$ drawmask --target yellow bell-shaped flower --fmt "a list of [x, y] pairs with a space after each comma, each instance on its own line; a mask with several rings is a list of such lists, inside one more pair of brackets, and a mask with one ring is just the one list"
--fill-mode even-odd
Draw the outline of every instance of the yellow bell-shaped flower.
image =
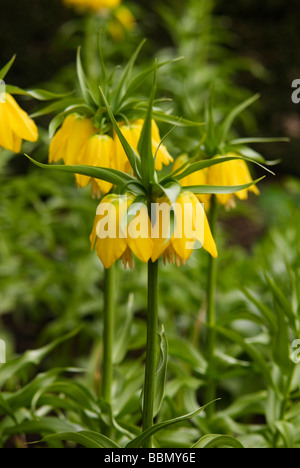
[[[83, 165], [106, 168], [110, 168], [111, 164], [113, 149], [113, 139], [106, 135], [95, 134], [87, 140], [78, 158], [78, 164]], [[92, 181], [92, 192], [94, 196], [99, 198], [102, 194], [106, 194], [112, 189], [112, 184], [108, 182], [81, 175], [76, 175], [77, 184], [82, 188], [86, 187]]]
[[[160, 145], [161, 140], [158, 128], [156, 122], [152, 119], [152, 146], [153, 158], [156, 154], [155, 165], [155, 170], [162, 170], [163, 165], [167, 165], [174, 161], [164, 145]], [[131, 122], [129, 125], [121, 125], [120, 128], [124, 136], [132, 148], [138, 153], [138, 145], [144, 123], [142, 119]], [[115, 168], [125, 172], [130, 172], [130, 165], [128, 159], [119, 139], [115, 133], [114, 137], [115, 145], [115, 151], [114, 160]]]
[[4, 148], [10, 151], [17, 153], [21, 151], [22, 140], [33, 142], [38, 141], [38, 130], [34, 121], [30, 118], [26, 112], [22, 110], [13, 97], [7, 93], [2, 93], [0, 103], [0, 147]]
[[[156, 261], [159, 257], [163, 256], [164, 262], [174, 263], [175, 260], [178, 266], [185, 263], [190, 257], [195, 248], [202, 247], [210, 253], [214, 257], [218, 256], [217, 250], [203, 206], [195, 195], [191, 192], [186, 191], [180, 194], [175, 204], [172, 208], [170, 202], [165, 198], [158, 200], [157, 207], [156, 219], [153, 231], [156, 234], [152, 234], [154, 245], [152, 257], [152, 261]], [[172, 227], [172, 216], [167, 214], [171, 209], [174, 213], [173, 220], [174, 222]]]
[[[208, 169], [204, 169], [193, 173], [187, 176], [180, 180], [182, 187], [194, 186], [199, 185], [208, 185]], [[183, 154], [176, 159], [173, 168], [173, 172], [178, 171], [182, 167], [190, 161], [188, 155]], [[206, 209], [208, 210], [210, 206], [210, 201], [211, 195], [203, 194], [196, 195], [200, 202], [204, 203]]]
[[147, 263], [151, 257], [153, 250], [153, 242], [151, 238], [151, 225], [146, 205], [139, 204], [138, 211], [128, 224], [126, 218], [128, 208], [133, 204], [135, 198], [131, 195], [116, 195], [112, 194], [104, 197], [98, 207], [93, 229], [90, 238], [92, 250], [96, 246], [97, 255], [106, 269], [110, 268], [118, 259], [122, 259], [125, 269], [128, 264], [131, 269], [133, 266], [133, 261], [132, 252], [140, 261]]
[[[234, 160], [225, 162], [212, 166], [208, 169], [208, 185], [225, 186], [244, 185], [253, 182], [252, 178], [246, 162], [243, 160]], [[241, 200], [247, 200], [249, 191], [259, 196], [259, 189], [254, 185], [249, 188], [232, 194], [215, 194], [219, 203], [229, 208], [235, 205], [234, 198], [235, 196]], [[225, 155], [228, 157], [240, 157], [236, 154], [230, 153]], [[216, 156], [217, 158], [221, 156]]]
[[82, 117], [77, 114], [71, 114], [66, 118], [61, 127], [54, 136], [50, 143], [49, 154], [49, 163], [56, 162], [62, 159], [66, 165], [74, 165], [78, 164], [78, 158], [85, 145], [90, 137], [97, 133], [97, 129], [93, 125], [90, 119]]

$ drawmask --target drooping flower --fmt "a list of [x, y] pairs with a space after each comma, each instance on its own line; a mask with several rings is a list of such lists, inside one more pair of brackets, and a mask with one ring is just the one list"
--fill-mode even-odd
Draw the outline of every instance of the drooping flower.
[[[252, 178], [246, 162], [243, 160], [239, 160], [235, 159], [235, 160], [225, 162], [212, 166], [208, 170], [208, 185], [225, 186], [244, 185], [253, 182]], [[259, 196], [259, 190], [255, 184], [249, 188], [232, 194], [215, 194], [219, 203], [229, 208], [234, 206], [235, 204], [234, 198], [235, 196], [241, 200], [247, 200], [249, 191]], [[225, 155], [228, 157], [240, 157], [236, 154], [231, 153]], [[221, 156], [216, 156], [217, 158]]]
[[[79, 155], [77, 163], [90, 166], [106, 168], [110, 168], [111, 164], [113, 149], [113, 142], [112, 138], [106, 135], [95, 134], [88, 139]], [[91, 181], [92, 185], [92, 194], [100, 198], [101, 194], [106, 194], [112, 189], [112, 184], [108, 182], [77, 174], [76, 177], [77, 185], [83, 188], [87, 186]]]
[[135, 198], [131, 195], [118, 195], [110, 194], [103, 198], [98, 207], [93, 229], [90, 238], [92, 250], [95, 247], [98, 256], [106, 269], [110, 268], [118, 259], [122, 259], [125, 269], [128, 264], [131, 269], [133, 266], [133, 261], [132, 252], [140, 261], [147, 263], [151, 257], [153, 249], [153, 242], [151, 238], [151, 224], [149, 219], [147, 206], [143, 204], [139, 204], [137, 212], [128, 224], [126, 220], [127, 209], [133, 204]]
[[134, 16], [130, 10], [126, 6], [122, 5], [115, 10], [114, 17], [110, 21], [108, 26], [108, 30], [112, 38], [117, 42], [124, 40], [125, 35], [127, 31], [133, 30], [136, 25], [136, 21]]
[[[156, 122], [152, 119], [152, 146], [153, 158], [156, 154], [155, 165], [156, 170], [162, 170], [163, 165], [167, 165], [174, 161], [164, 145], [160, 145], [161, 140], [158, 128]], [[120, 128], [124, 136], [133, 149], [138, 153], [138, 145], [142, 130], [144, 121], [142, 119], [131, 122], [129, 125], [121, 125]], [[119, 139], [116, 134], [114, 134], [115, 148], [115, 160], [116, 168], [127, 173], [130, 172], [130, 164]]]
[[[214, 257], [218, 256], [217, 250], [203, 206], [195, 195], [191, 192], [185, 191], [180, 194], [172, 209], [171, 204], [165, 198], [158, 200], [156, 218], [155, 222], [153, 239], [154, 245], [152, 257], [152, 261], [156, 261], [159, 257], [163, 257], [164, 262], [175, 263], [179, 266], [186, 263], [195, 249], [203, 247]], [[174, 214], [173, 233], [172, 230], [172, 216], [166, 216], [168, 211], [173, 210]], [[170, 220], [169, 225], [162, 221], [164, 220]]]
[[56, 162], [62, 159], [66, 165], [71, 165], [78, 164], [78, 159], [81, 152], [90, 137], [96, 134], [97, 130], [93, 125], [90, 119], [82, 117], [77, 114], [70, 114], [64, 121], [61, 127], [54, 136], [51, 141], [49, 151], [49, 163]]
[[[180, 180], [182, 187], [186, 187], [200, 185], [208, 185], [208, 169], [204, 169], [193, 173], [187, 176]], [[176, 159], [173, 168], [173, 172], [177, 171], [188, 163], [189, 159], [188, 155], [183, 154]], [[205, 209], [209, 209], [211, 195], [203, 194], [196, 194], [197, 197], [201, 203], [204, 203]]]
[[73, 7], [78, 9], [82, 11], [90, 11], [97, 12], [104, 9], [111, 9], [115, 8], [120, 5], [121, 1], [122, 0], [64, 0], [65, 5], [69, 7]]
[[1, 94], [0, 107], [0, 147], [4, 148], [10, 151], [17, 153], [21, 151], [22, 140], [33, 142], [38, 141], [38, 130], [34, 121], [30, 118], [26, 112], [22, 110], [13, 97], [7, 93]]

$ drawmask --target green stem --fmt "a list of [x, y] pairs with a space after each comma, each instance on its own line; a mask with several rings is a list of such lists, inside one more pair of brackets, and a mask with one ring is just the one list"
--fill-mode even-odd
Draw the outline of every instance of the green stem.
[[[143, 414], [143, 432], [153, 426], [154, 397], [155, 385], [155, 378], [157, 362], [157, 345], [158, 323], [158, 260], [154, 263], [150, 260], [148, 264], [148, 306], [147, 329], [146, 361], [144, 389]], [[152, 448], [152, 438], [149, 438], [145, 444], [144, 448]]]
[[105, 401], [110, 404], [111, 403], [112, 389], [113, 365], [112, 353], [113, 347], [114, 325], [114, 295], [115, 273], [115, 269], [114, 265], [109, 269], [105, 269], [104, 286], [104, 319], [103, 342], [103, 372], [102, 391], [102, 395]]
[[[207, 322], [208, 326], [207, 337], [207, 347], [208, 363], [210, 374], [213, 374], [214, 364], [214, 359], [216, 344], [216, 337], [215, 326], [216, 322], [215, 307], [216, 283], [217, 277], [217, 264], [216, 259], [210, 256], [209, 260], [208, 273], [207, 296]], [[216, 234], [218, 205], [217, 204], [216, 196], [214, 195], [211, 202], [210, 217], [210, 226], [213, 237], [215, 238]], [[212, 379], [208, 381], [206, 393], [206, 403], [216, 399], [216, 386], [215, 381]], [[215, 405], [211, 404], [207, 410], [208, 416], [213, 416], [215, 409]]]

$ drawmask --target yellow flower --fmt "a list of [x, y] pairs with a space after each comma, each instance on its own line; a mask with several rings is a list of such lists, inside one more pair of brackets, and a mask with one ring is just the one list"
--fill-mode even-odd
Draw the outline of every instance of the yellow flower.
[[112, 9], [118, 6], [121, 2], [121, 0], [64, 0], [64, 2], [66, 6], [78, 8], [79, 10], [86, 11], [91, 11], [95, 12], [99, 11], [103, 9]]
[[128, 224], [125, 220], [127, 211], [134, 201], [134, 197], [130, 195], [116, 195], [112, 194], [104, 197], [98, 207], [93, 229], [90, 238], [92, 250], [96, 246], [97, 255], [106, 269], [110, 268], [118, 259], [122, 259], [125, 269], [128, 264], [131, 269], [133, 265], [132, 253], [143, 262], [148, 262], [151, 257], [153, 249], [153, 242], [151, 238], [151, 225], [146, 205], [141, 204], [138, 211], [133, 218]]
[[22, 110], [13, 97], [9, 93], [4, 93], [0, 96], [3, 98], [0, 102], [0, 148], [2, 147], [10, 151], [17, 153], [21, 151], [22, 140], [33, 142], [37, 141], [38, 137], [38, 131], [36, 125], [26, 112]]
[[[110, 168], [113, 148], [113, 139], [106, 135], [102, 135], [96, 134], [88, 139], [79, 155], [77, 163], [81, 165], [85, 165], [97, 167]], [[92, 181], [92, 193], [99, 198], [102, 194], [106, 194], [112, 189], [112, 184], [101, 180], [81, 175], [76, 175], [76, 179], [78, 186], [84, 188]]]
[[82, 150], [90, 137], [97, 133], [97, 129], [93, 125], [90, 119], [81, 117], [77, 114], [70, 114], [65, 120], [61, 128], [57, 132], [50, 143], [49, 154], [49, 161], [50, 163], [59, 161], [62, 158], [66, 165], [74, 165], [78, 164], [78, 158]]
[[115, 11], [114, 18], [110, 22], [108, 26], [109, 33], [114, 40], [118, 42], [122, 41], [125, 37], [125, 32], [133, 30], [136, 25], [136, 21], [134, 16], [128, 8], [122, 5]]
[[[159, 146], [161, 140], [158, 127], [154, 119], [152, 122], [152, 150], [154, 158], [156, 154], [155, 166], [156, 170], [162, 170], [163, 165], [167, 165], [174, 161], [164, 145]], [[144, 122], [142, 119], [131, 122], [130, 125], [121, 125], [120, 128], [124, 136], [132, 148], [137, 152], [138, 145]], [[114, 160], [115, 168], [128, 173], [131, 169], [128, 159], [119, 139], [115, 133], [114, 137], [115, 143], [115, 149]]]
[[[242, 160], [233, 160], [227, 162], [221, 163], [210, 167], [208, 173], [208, 185], [225, 186], [250, 184], [253, 180], [251, 176], [246, 162]], [[217, 194], [216, 196], [219, 203], [229, 207], [235, 206], [234, 197], [235, 196], [242, 200], [246, 200], [248, 197], [248, 191], [252, 192], [258, 196], [260, 192], [254, 184], [251, 188], [234, 193], [236, 194]], [[228, 157], [238, 157], [238, 155], [236, 154], [231, 153], [225, 155]], [[221, 156], [216, 156], [217, 158]]]
[[162, 219], [172, 219], [166, 216], [170, 204], [165, 198], [158, 201], [155, 227], [156, 233], [153, 237], [154, 245], [152, 257], [152, 261], [156, 261], [159, 257], [163, 256], [164, 262], [174, 263], [174, 259], [179, 267], [181, 263], [185, 264], [198, 244], [210, 253], [213, 257], [217, 257], [217, 250], [203, 206], [192, 192], [181, 192], [174, 207], [174, 231], [168, 236], [167, 231], [171, 231], [171, 224], [162, 223]]
[[[187, 176], [180, 180], [182, 187], [194, 186], [199, 185], [208, 185], [208, 169], [204, 169], [193, 173]], [[178, 170], [183, 166], [189, 162], [189, 156], [184, 154], [178, 157], [175, 161], [173, 168], [174, 172]], [[201, 203], [204, 203], [206, 209], [208, 210], [210, 206], [210, 201], [211, 195], [201, 194], [197, 195], [197, 197]]]

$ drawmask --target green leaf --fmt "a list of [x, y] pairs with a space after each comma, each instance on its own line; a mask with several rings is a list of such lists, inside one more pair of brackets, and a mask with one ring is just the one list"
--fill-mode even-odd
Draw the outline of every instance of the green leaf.
[[23, 95], [31, 97], [41, 101], [45, 101], [61, 99], [65, 98], [73, 94], [73, 92], [63, 93], [56, 93], [36, 88], [24, 90], [18, 87], [10, 85], [7, 85], [6, 89], [8, 93], [13, 94], [19, 95]]
[[275, 304], [274, 310], [277, 316], [277, 326], [275, 332], [272, 337], [272, 350], [273, 358], [275, 362], [280, 368], [283, 374], [289, 374], [292, 363], [290, 359], [290, 349], [289, 330], [288, 325], [283, 312], [280, 306], [276, 302]]
[[233, 437], [224, 435], [213, 434], [209, 434], [204, 436], [195, 444], [190, 448], [222, 448], [226, 447], [235, 448], [244, 448], [244, 447], [238, 440]]
[[136, 176], [136, 177], [140, 179], [140, 172], [141, 162], [140, 158], [137, 154], [129, 144], [124, 136], [121, 131], [117, 122], [116, 121], [111, 108], [100, 86], [100, 92], [114, 129], [122, 145], [127, 156], [131, 166]]
[[12, 393], [7, 393], [5, 396], [7, 402], [14, 411], [20, 408], [25, 407], [33, 407], [37, 398], [37, 395], [41, 393], [44, 389], [54, 383], [57, 379], [58, 375], [64, 372], [70, 372], [74, 373], [83, 372], [83, 369], [63, 368], [56, 368], [48, 371], [44, 373], [38, 375], [26, 385]]
[[41, 442], [60, 441], [68, 441], [73, 442], [82, 446], [86, 448], [92, 449], [103, 448], [114, 448], [119, 449], [121, 447], [107, 437], [103, 435], [96, 432], [88, 431], [81, 431], [77, 432], [64, 432], [56, 434], [49, 435], [44, 438]]
[[14, 55], [10, 61], [0, 70], [0, 79], [3, 80], [4, 80], [7, 74], [11, 68], [16, 58], [16, 55]]
[[44, 164], [36, 161], [29, 156], [25, 155], [29, 160], [39, 167], [49, 170], [56, 170], [69, 173], [75, 174], [79, 174], [109, 182], [121, 188], [126, 181], [133, 179], [129, 175], [117, 170], [113, 169], [97, 168], [98, 167], [76, 165], [76, 166]]
[[273, 314], [272, 310], [267, 307], [264, 302], [258, 299], [254, 294], [254, 293], [249, 290], [245, 288], [241, 289], [243, 293], [252, 304], [254, 304], [263, 317], [267, 323], [272, 333], [274, 333], [277, 327], [275, 314]]
[[178, 359], [186, 363], [190, 366], [194, 368], [201, 369], [202, 373], [205, 374], [207, 367], [207, 363], [201, 353], [193, 346], [192, 346], [190, 342], [181, 338], [177, 336], [168, 336], [169, 348], [169, 354], [173, 357]]
[[14, 422], [16, 425], [17, 423], [17, 421], [12, 409], [9, 404], [4, 398], [1, 392], [0, 394], [0, 408], [4, 413], [5, 414], [9, 415]]
[[[151, 75], [154, 71], [155, 67], [155, 65], [154, 65], [145, 70], [139, 74], [133, 79], [131, 81], [127, 88], [126, 93], [126, 97], [127, 97], [133, 94], [138, 88], [144, 84], [147, 77]], [[159, 69], [164, 66], [178, 61], [182, 59], [179, 57], [180, 58], [168, 60], [157, 64], [157, 69]]]
[[54, 117], [51, 121], [49, 125], [49, 140], [52, 140], [58, 128], [61, 126], [65, 119], [67, 113], [63, 112]]
[[169, 200], [171, 204], [176, 203], [177, 200], [180, 194], [182, 189], [179, 183], [175, 180], [170, 180], [169, 182], [162, 184], [164, 185], [160, 184], [158, 186], [166, 196]]
[[[226, 156], [222, 157], [214, 158], [208, 160], [200, 161], [191, 164], [186, 167], [184, 164], [183, 171], [178, 174], [176, 173], [175, 178], [179, 180], [183, 179], [189, 175], [204, 169], [226, 162], [237, 160], [242, 160], [253, 163], [257, 165], [273, 175], [275, 174], [267, 168], [262, 165], [258, 162], [246, 157], [240, 156], [242, 157], [236, 156]], [[177, 170], [180, 171], [180, 169]]]
[[155, 382], [154, 405], [153, 413], [155, 418], [157, 416], [161, 408], [163, 402], [165, 391], [165, 387], [167, 374], [168, 352], [168, 342], [163, 325], [162, 327], [161, 335], [159, 333], [160, 347], [160, 359], [157, 371], [156, 370]]
[[40, 419], [36, 421], [26, 421], [16, 425], [12, 427], [6, 427], [3, 432], [6, 435], [27, 434], [44, 434], [66, 432], [78, 431], [81, 429], [80, 426], [71, 423], [64, 419], [60, 419], [55, 417], [45, 417]]
[[187, 186], [183, 188], [186, 189], [184, 190], [193, 192], [195, 194], [233, 194], [240, 191], [247, 189], [260, 182], [260, 181], [264, 179], [264, 177], [261, 178], [256, 180], [248, 184], [233, 186], [212, 186], [208, 185], [200, 186], [202, 185], [196, 186]]
[[130, 293], [127, 304], [126, 311], [125, 319], [122, 323], [120, 330], [116, 336], [115, 343], [113, 349], [113, 364], [120, 364], [124, 359], [128, 349], [128, 345], [130, 338], [130, 333], [132, 322], [134, 303], [134, 294]]
[[32, 409], [35, 410], [41, 396], [47, 393], [52, 394], [54, 393], [63, 394], [69, 399], [75, 402], [78, 407], [77, 411], [81, 411], [85, 409], [93, 413], [99, 417], [100, 415], [100, 411], [95, 399], [88, 389], [82, 385], [80, 383], [68, 380], [58, 380], [50, 383], [46, 386], [43, 386], [35, 395], [32, 401]]
[[[159, 423], [153, 426], [145, 431], [140, 435], [126, 445], [126, 448], [141, 448], [144, 443], [152, 436], [156, 433], [165, 428], [175, 424], [189, 420], [196, 416], [201, 412], [205, 410], [212, 402], [210, 402], [196, 411], [183, 416], [179, 417]], [[214, 400], [217, 401], [219, 400]]]
[[63, 99], [55, 102], [43, 107], [35, 112], [31, 114], [31, 118], [36, 118], [42, 116], [67, 110], [71, 111], [72, 109], [75, 113], [75, 109], [79, 108], [84, 110], [87, 115], [93, 115], [93, 109], [85, 104], [85, 101], [81, 98], [77, 98], [73, 98]]
[[146, 188], [149, 187], [149, 183], [154, 182], [155, 165], [154, 158], [152, 152], [152, 123], [153, 103], [156, 91], [157, 67], [155, 67], [154, 72], [154, 79], [150, 98], [147, 113], [144, 122], [141, 134], [138, 145], [138, 151], [141, 157], [141, 173], [142, 179]]
[[20, 357], [14, 360], [8, 362], [0, 367], [0, 386], [2, 386], [8, 379], [17, 374], [26, 367], [31, 364], [37, 365], [50, 353], [58, 346], [62, 343], [70, 339], [79, 333], [82, 328], [77, 328], [71, 332], [53, 341], [48, 345], [36, 350], [31, 350], [27, 351]]
[[240, 113], [241, 113], [247, 108], [250, 106], [260, 98], [260, 95], [257, 94], [235, 107], [228, 115], [224, 120], [220, 127], [220, 130], [217, 137], [217, 146], [219, 146], [224, 142], [226, 141], [228, 135], [233, 123]]
[[[155, 376], [154, 404], [153, 409], [153, 416], [156, 417], [160, 411], [163, 401], [165, 393], [165, 386], [167, 373], [168, 351], [168, 342], [165, 333], [163, 325], [161, 334], [159, 334], [159, 338], [160, 356], [158, 365]], [[140, 400], [141, 412], [143, 412], [144, 390], [142, 390]]]
[[77, 51], [77, 58], [76, 62], [77, 74], [80, 87], [82, 95], [85, 101], [89, 106], [91, 105], [95, 105], [98, 107], [100, 104], [95, 97], [92, 92], [90, 87], [82, 65], [81, 58], [81, 48], [79, 47]]
[[143, 40], [137, 48], [136, 50], [128, 62], [121, 77], [118, 85], [114, 91], [113, 100], [113, 101], [112, 105], [115, 110], [118, 110], [119, 105], [121, 104], [122, 100], [127, 93], [126, 92], [127, 87], [129, 84], [130, 80], [130, 76], [132, 72], [135, 63], [140, 52], [146, 41], [147, 40]]
[[247, 342], [243, 336], [236, 331], [218, 326], [215, 327], [217, 332], [221, 334], [240, 346], [243, 350], [247, 352], [252, 359], [270, 387], [274, 388], [274, 384], [272, 378], [270, 369], [267, 363], [264, 358], [258, 350], [251, 344]]
[[179, 127], [194, 127], [203, 126], [206, 125], [202, 122], [198, 122], [192, 121], [175, 116], [170, 115], [167, 113], [161, 111], [155, 110], [153, 110], [153, 117], [155, 121], [160, 122], [167, 123], [174, 126]]
[[284, 448], [288, 448], [290, 449], [295, 448], [294, 441], [295, 443], [295, 429], [294, 425], [286, 421], [276, 421], [274, 425], [280, 434], [284, 443]]
[[277, 138], [263, 138], [255, 137], [253, 138], [241, 138], [233, 140], [228, 143], [231, 145], [243, 145], [259, 143], [260, 144], [264, 143], [283, 142], [290, 142], [290, 139], [285, 137]]
[[291, 304], [286, 297], [279, 287], [277, 286], [275, 282], [267, 272], [265, 274], [266, 281], [271, 289], [274, 298], [282, 308], [284, 311], [292, 326], [294, 326], [295, 318], [293, 310]]

